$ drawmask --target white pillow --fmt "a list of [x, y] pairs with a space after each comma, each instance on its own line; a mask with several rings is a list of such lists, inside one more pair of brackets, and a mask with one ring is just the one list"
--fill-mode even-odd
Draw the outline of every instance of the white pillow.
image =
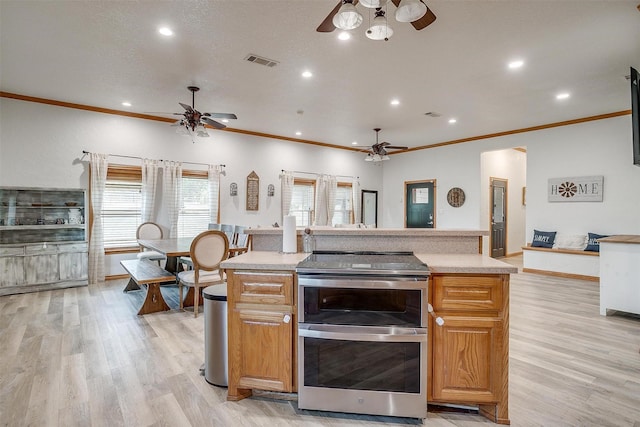
[[586, 247], [587, 241], [587, 235], [568, 234], [557, 232], [554, 243], [553, 248], [561, 249], [578, 250], [582, 250]]

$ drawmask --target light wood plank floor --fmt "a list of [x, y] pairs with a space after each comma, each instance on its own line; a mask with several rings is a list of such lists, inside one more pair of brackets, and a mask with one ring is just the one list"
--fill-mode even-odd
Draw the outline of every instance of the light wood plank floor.
[[[253, 397], [239, 402], [226, 402], [226, 390], [208, 385], [198, 371], [204, 358], [203, 317], [176, 310], [139, 317], [135, 315], [142, 295], [121, 293], [126, 281], [118, 280], [97, 286], [0, 297], [0, 426], [361, 426], [422, 424], [417, 420], [324, 413], [298, 410], [294, 402]], [[599, 315], [598, 283], [520, 273], [511, 277], [510, 418], [513, 426], [640, 426], [640, 317], [619, 315], [604, 317]], [[436, 427], [493, 425], [477, 414], [430, 413], [424, 424]], [[521, 267], [521, 256], [506, 260]], [[169, 305], [175, 307], [178, 302], [169, 300]]]

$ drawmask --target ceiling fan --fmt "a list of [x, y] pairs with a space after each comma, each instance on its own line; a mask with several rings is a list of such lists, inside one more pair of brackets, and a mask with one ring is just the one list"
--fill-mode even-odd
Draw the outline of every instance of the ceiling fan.
[[[376, 17], [381, 16], [384, 18], [384, 12], [380, 10], [389, 0], [340, 0], [329, 14], [316, 29], [317, 32], [331, 32], [338, 28], [345, 30], [357, 28], [362, 22], [362, 15], [356, 10], [355, 6], [359, 3], [368, 8], [376, 9]], [[397, 21], [402, 22], [410, 22], [416, 30], [422, 30], [436, 20], [436, 16], [426, 5], [423, 0], [390, 0], [397, 7], [395, 16]], [[367, 31], [368, 36], [371, 29]]]
[[211, 113], [205, 112], [203, 113], [195, 109], [195, 92], [199, 91], [199, 87], [193, 86], [188, 86], [187, 89], [192, 92], [192, 106], [179, 102], [185, 111], [180, 113], [173, 113], [171, 114], [184, 116], [174, 123], [173, 126], [179, 126], [183, 133], [191, 134], [196, 131], [196, 136], [207, 137], [209, 136], [205, 129], [205, 125], [208, 125], [216, 129], [223, 129], [227, 126], [213, 119], [237, 119], [236, 115], [232, 113]]
[[374, 144], [366, 150], [361, 151], [368, 151], [367, 157], [365, 157], [365, 161], [370, 161], [377, 162], [387, 160], [389, 160], [388, 151], [386, 150], [406, 150], [409, 148], [405, 146], [398, 146], [392, 145], [388, 142], [379, 142], [378, 140], [380, 128], [375, 128], [373, 129], [376, 133], [376, 143]]

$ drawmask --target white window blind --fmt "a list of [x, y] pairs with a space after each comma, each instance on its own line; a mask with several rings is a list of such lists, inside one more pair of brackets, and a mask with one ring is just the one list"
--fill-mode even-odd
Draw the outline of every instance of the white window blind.
[[352, 196], [351, 185], [339, 184], [337, 188], [334, 213], [332, 221], [332, 225], [341, 224], [350, 224], [352, 216]]
[[306, 227], [311, 225], [313, 221], [314, 203], [314, 181], [306, 181], [304, 182], [294, 182], [294, 186], [292, 196], [290, 214], [296, 216], [296, 226], [301, 227]]
[[210, 221], [209, 188], [209, 184], [207, 178], [182, 177], [182, 197], [178, 220], [178, 237], [192, 237], [208, 229], [208, 225]]
[[105, 248], [109, 248], [137, 246], [136, 231], [141, 222], [141, 183], [128, 181], [107, 180], [105, 187], [102, 215]]

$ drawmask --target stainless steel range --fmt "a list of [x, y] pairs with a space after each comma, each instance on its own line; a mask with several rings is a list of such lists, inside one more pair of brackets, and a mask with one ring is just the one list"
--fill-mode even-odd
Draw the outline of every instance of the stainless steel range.
[[427, 348], [427, 288], [429, 268], [410, 252], [349, 252], [315, 251], [297, 266], [299, 319], [298, 332], [298, 407], [304, 409], [422, 418], [426, 418]]

